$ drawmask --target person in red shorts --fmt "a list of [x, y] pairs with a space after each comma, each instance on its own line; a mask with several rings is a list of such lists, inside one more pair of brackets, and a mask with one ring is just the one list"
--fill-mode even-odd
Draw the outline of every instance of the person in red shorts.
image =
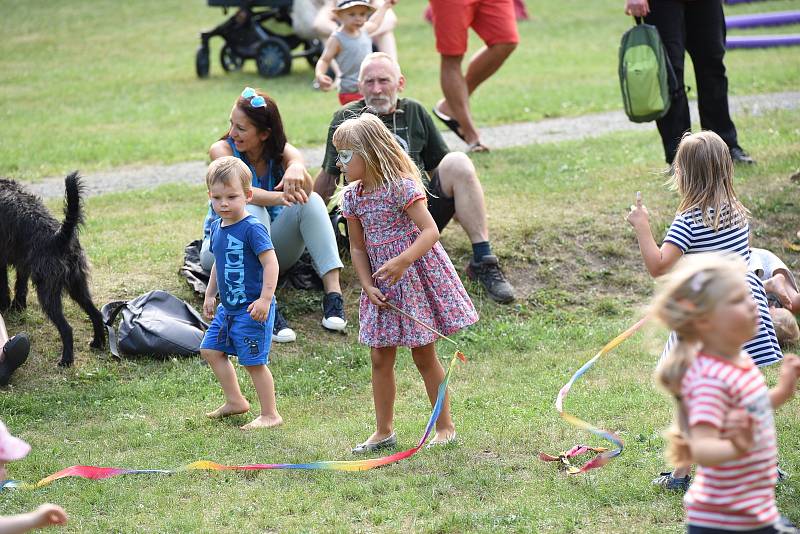
[[[489, 149], [481, 143], [479, 133], [474, 124], [470, 113], [469, 98], [476, 88], [495, 73], [513, 51], [519, 41], [513, 0], [431, 0], [433, 23], [438, 51], [441, 57], [440, 72], [440, 81], [444, 98], [434, 106], [433, 113], [449, 128], [468, 144], [468, 152], [483, 152]], [[462, 73], [462, 61], [467, 49], [468, 33], [470, 26], [486, 44], [470, 58], [466, 74]]]

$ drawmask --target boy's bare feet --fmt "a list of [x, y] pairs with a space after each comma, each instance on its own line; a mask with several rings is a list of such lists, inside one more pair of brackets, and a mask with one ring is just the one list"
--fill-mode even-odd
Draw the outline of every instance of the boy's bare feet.
[[206, 416], [213, 419], [246, 413], [249, 411], [250, 407], [249, 403], [244, 399], [240, 402], [226, 402], [214, 411], [206, 413]]
[[240, 427], [243, 430], [249, 430], [261, 428], [266, 428], [275, 427], [281, 425], [283, 421], [282, 417], [279, 415], [275, 416], [271, 416], [261, 415], [249, 423]]

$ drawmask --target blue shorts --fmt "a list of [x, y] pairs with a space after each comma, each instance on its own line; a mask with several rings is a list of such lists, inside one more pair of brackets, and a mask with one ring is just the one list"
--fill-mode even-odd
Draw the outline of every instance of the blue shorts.
[[267, 320], [263, 322], [257, 322], [246, 312], [236, 315], [228, 315], [223, 305], [219, 305], [214, 318], [202, 341], [200, 348], [219, 351], [228, 354], [235, 354], [238, 358], [239, 364], [246, 366], [265, 365], [269, 363], [269, 356], [275, 313], [275, 302], [273, 298]]

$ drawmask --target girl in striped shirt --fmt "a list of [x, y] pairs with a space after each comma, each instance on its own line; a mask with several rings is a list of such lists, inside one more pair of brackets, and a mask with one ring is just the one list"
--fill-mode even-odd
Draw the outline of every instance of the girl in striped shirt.
[[753, 335], [758, 325], [758, 309], [744, 280], [746, 264], [738, 258], [714, 254], [697, 256], [685, 261], [666, 278], [664, 287], [653, 303], [653, 313], [678, 334], [677, 342], [656, 370], [656, 381], [677, 399], [677, 424], [667, 433], [671, 441], [666, 456], [678, 468], [686, 468], [693, 463], [698, 464], [696, 476], [684, 499], [689, 533], [736, 532], [799, 532], [779, 515], [775, 502], [776, 462], [777, 452], [773, 410], [793, 397], [800, 375], [800, 357], [787, 353], [782, 366], [777, 386], [768, 391], [763, 377], [749, 355], [741, 351], [742, 344]]
[[[627, 220], [634, 228], [645, 265], [651, 275], [656, 277], [668, 272], [683, 255], [712, 252], [717, 252], [740, 256], [748, 263], [750, 259], [748, 211], [737, 198], [733, 185], [733, 165], [727, 144], [713, 131], [704, 131], [694, 134], [688, 133], [683, 137], [675, 157], [672, 176], [668, 184], [680, 194], [680, 201], [676, 215], [660, 247], [655, 243], [649, 222], [649, 214], [638, 193]], [[782, 355], [770, 313], [764, 285], [755, 273], [747, 272], [743, 276], [757, 305], [760, 319], [756, 333], [744, 342], [742, 348], [759, 367], [780, 361]], [[690, 481], [688, 468], [662, 474], [652, 482], [668, 489], [686, 489]], [[676, 341], [676, 333], [672, 332], [662, 355], [662, 360]]]

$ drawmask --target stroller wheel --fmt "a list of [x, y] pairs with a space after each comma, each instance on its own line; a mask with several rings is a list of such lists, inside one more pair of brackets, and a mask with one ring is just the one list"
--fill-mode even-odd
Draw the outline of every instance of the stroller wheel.
[[281, 40], [270, 37], [263, 41], [258, 50], [256, 60], [258, 71], [261, 76], [268, 77], [273, 77], [287, 74], [290, 70], [291, 66], [291, 52], [287, 45]]
[[239, 71], [242, 67], [244, 58], [236, 53], [231, 46], [226, 43], [221, 50], [220, 57], [220, 61], [223, 68], [226, 72]]
[[198, 48], [196, 55], [196, 73], [199, 78], [204, 78], [208, 77], [209, 73], [209, 52], [208, 48], [202, 46]]
[[315, 68], [317, 62], [321, 56], [324, 49], [323, 45], [320, 40], [316, 39], [308, 41], [304, 41], [304, 50], [306, 54], [306, 59], [313, 70]]

